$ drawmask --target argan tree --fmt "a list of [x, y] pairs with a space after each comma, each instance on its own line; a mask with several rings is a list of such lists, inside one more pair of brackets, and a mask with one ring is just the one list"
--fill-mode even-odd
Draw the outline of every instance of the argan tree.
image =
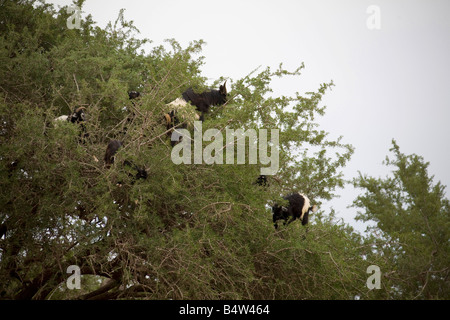
[[[315, 204], [333, 199], [337, 188], [345, 186], [341, 171], [353, 152], [352, 146], [332, 139], [314, 121], [326, 111], [320, 100], [333, 83], [324, 83], [314, 92], [296, 93], [291, 96], [272, 96], [271, 81], [278, 77], [299, 77], [304, 66], [292, 71], [283, 68], [255, 70], [242, 79], [228, 79], [225, 70], [223, 77], [209, 84], [201, 74], [203, 41], [194, 41], [185, 49], [172, 39], [146, 53], [141, 46], [149, 41], [137, 39], [138, 30], [120, 14], [118, 19], [103, 29], [97, 27], [90, 16], [81, 21], [80, 29], [68, 29], [66, 23], [69, 16], [65, 9], [55, 10], [52, 5], [33, 1], [2, 1], [0, 5], [0, 215], [0, 297], [4, 299], [343, 299], [375, 297], [366, 287], [366, 267], [374, 261], [366, 261], [367, 247], [360, 235], [325, 212], [312, 216], [307, 229], [297, 222], [274, 231], [269, 206], [276, 201], [283, 204], [282, 196], [290, 192], [305, 192]], [[256, 185], [262, 164], [174, 164], [171, 160], [171, 147], [163, 117], [168, 103], [179, 97], [188, 86], [200, 91], [210, 86], [216, 88], [227, 79], [229, 98], [225, 105], [212, 108], [205, 118], [202, 129], [217, 128], [222, 134], [228, 129], [279, 129], [279, 148], [270, 151], [279, 153], [279, 169], [265, 187]], [[67, 122], [54, 122], [55, 118], [84, 106], [87, 116], [84, 127]], [[103, 158], [107, 145], [112, 138], [123, 142], [111, 167], [104, 166]], [[66, 273], [70, 266], [78, 267], [81, 274], [81, 289], [74, 288], [65, 282], [74, 275]], [[136, 179], [129, 162], [146, 169], [148, 179]], [[127, 91], [140, 90], [142, 97], [129, 101]], [[430, 272], [427, 287], [432, 284]]]
[[384, 178], [375, 178], [360, 174], [358, 178], [354, 180], [354, 185], [366, 191], [354, 201], [354, 207], [364, 209], [359, 213], [358, 220], [376, 222], [372, 228], [372, 236], [366, 239], [367, 243], [372, 243], [374, 251], [378, 256], [382, 265], [384, 291], [390, 299], [446, 299], [450, 297], [449, 269], [450, 255], [449, 239], [450, 235], [450, 210], [449, 201], [445, 197], [445, 188], [440, 182], [434, 183], [428, 172], [429, 163], [416, 154], [406, 155], [400, 152], [400, 148], [394, 140], [390, 150], [394, 155], [394, 159], [386, 158], [385, 164], [393, 168], [393, 176]]

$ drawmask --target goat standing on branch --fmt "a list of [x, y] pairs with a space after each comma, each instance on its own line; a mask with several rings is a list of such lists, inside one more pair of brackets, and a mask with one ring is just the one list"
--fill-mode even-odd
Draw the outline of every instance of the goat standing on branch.
[[200, 120], [204, 122], [204, 113], [208, 112], [211, 106], [226, 104], [227, 100], [226, 80], [223, 85], [220, 85], [219, 90], [212, 90], [203, 92], [199, 94], [194, 92], [192, 88], [187, 89], [182, 95], [182, 98], [187, 102], [189, 102], [196, 107], [197, 110], [201, 112]]
[[189, 103], [197, 108], [195, 109], [201, 112], [200, 120], [204, 122], [204, 113], [208, 113], [210, 106], [222, 105], [227, 102], [227, 97], [226, 80], [222, 86], [221, 84], [218, 91], [214, 89], [200, 93], [195, 93], [191, 87], [182, 93], [182, 97], [175, 100], [168, 104], [169, 107], [172, 107], [172, 110], [177, 110], [184, 107]]
[[67, 115], [63, 115], [56, 118], [55, 117], [55, 121], [68, 121], [72, 123], [77, 123], [84, 122], [85, 120], [85, 107], [78, 107], [80, 108], [76, 108], [69, 116]]
[[86, 108], [84, 107], [78, 107], [69, 115], [65, 115], [55, 118], [55, 122], [64, 121], [70, 122], [75, 124], [79, 124], [81, 128], [80, 137], [80, 141], [85, 141], [82, 139], [84, 139], [90, 136], [89, 135], [86, 131], [85, 120], [86, 122], [86, 117], [85, 112]]
[[288, 207], [278, 206], [278, 204], [274, 204], [272, 207], [273, 217], [273, 222], [276, 230], [278, 227], [277, 220], [285, 220], [284, 225], [289, 224], [298, 218], [302, 221], [302, 225], [306, 225], [308, 222], [309, 212], [315, 213], [318, 209], [317, 205], [310, 206], [310, 201], [305, 195], [298, 193], [293, 193], [282, 198], [289, 201]]
[[140, 95], [140, 92], [136, 91], [130, 91], [129, 93], [128, 91], [129, 98], [130, 100], [140, 97], [141, 93]]
[[[107, 147], [104, 158], [106, 168], [110, 168], [113, 163], [114, 163], [115, 159], [115, 155], [121, 146], [123, 145], [121, 141], [115, 140], [111, 140]], [[132, 168], [137, 171], [136, 175], [132, 177], [132, 183], [134, 183], [134, 180], [141, 179], [145, 180], [147, 177], [147, 173], [146, 169], [133, 164], [131, 161], [125, 160], [123, 163], [124, 166], [128, 166]]]
[[[164, 115], [167, 130], [168, 130], [177, 126], [180, 128], [187, 128], [187, 124], [179, 125], [181, 123], [187, 120], [197, 120], [204, 121], [204, 113], [208, 113], [210, 106], [222, 105], [227, 102], [226, 80], [222, 86], [221, 84], [218, 91], [214, 89], [200, 93], [195, 93], [192, 88], [190, 88], [183, 92], [182, 97], [178, 98], [167, 105], [172, 110]], [[197, 109], [201, 113], [200, 117], [196, 112], [193, 119], [184, 119], [180, 122], [178, 111], [186, 107], [189, 103]], [[177, 132], [171, 131], [169, 135], [175, 134], [171, 142], [172, 146], [179, 142], [181, 138]]]
[[141, 93], [137, 91], [130, 91], [128, 92], [129, 100], [131, 100], [131, 107], [129, 106], [124, 106], [121, 110], [128, 112], [128, 114], [122, 131], [120, 132], [124, 135], [126, 134], [128, 130], [128, 126], [130, 126], [136, 116], [135, 111], [136, 110], [134, 110], [136, 106], [135, 99], [141, 97]]

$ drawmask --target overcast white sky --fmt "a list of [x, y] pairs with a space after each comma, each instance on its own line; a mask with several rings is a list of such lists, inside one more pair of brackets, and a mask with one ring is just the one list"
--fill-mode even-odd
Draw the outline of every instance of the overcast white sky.
[[[291, 94], [317, 90], [319, 84], [333, 80], [335, 86], [326, 95], [322, 104], [327, 106], [326, 116], [318, 120], [322, 127], [334, 137], [343, 135], [345, 142], [355, 146], [355, 154], [344, 172], [347, 179], [357, 176], [357, 170], [373, 176], [384, 176], [390, 172], [381, 163], [389, 153], [392, 138], [396, 139], [403, 153], [420, 155], [430, 162], [429, 173], [445, 185], [450, 186], [450, 149], [448, 141], [450, 137], [450, 21], [450, 1], [446, 0], [366, 0], [264, 1], [237, 0], [217, 1], [179, 0], [147, 1], [87, 0], [83, 9], [84, 14], [91, 14], [100, 27], [104, 27], [110, 21], [115, 21], [121, 8], [125, 8], [124, 19], [134, 21], [142, 36], [153, 41], [152, 46], [163, 44], [163, 39], [174, 38], [185, 47], [190, 41], [202, 39], [206, 42], [202, 55], [206, 57], [202, 75], [214, 80], [222, 76], [237, 80], [260, 65], [276, 67], [281, 62], [289, 69], [294, 69], [304, 62], [305, 68], [301, 77], [277, 82], [274, 86], [274, 94]], [[347, 208], [359, 192], [349, 187], [339, 192], [342, 198], [329, 204], [336, 209], [339, 216], [362, 232], [363, 226], [352, 221], [356, 211]], [[379, 8], [380, 29], [370, 30], [366, 24], [375, 17], [373, 11], [367, 11], [372, 4]], [[72, 4], [70, 0], [46, 1], [62, 5]]]

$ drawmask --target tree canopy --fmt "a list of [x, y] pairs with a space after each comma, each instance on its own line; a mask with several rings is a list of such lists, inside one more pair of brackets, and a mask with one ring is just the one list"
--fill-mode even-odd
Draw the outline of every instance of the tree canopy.
[[[283, 203], [282, 195], [292, 192], [303, 192], [316, 204], [333, 199], [346, 182], [341, 171], [350, 159], [354, 148], [321, 130], [315, 120], [326, 112], [320, 104], [322, 97], [333, 86], [333, 82], [324, 83], [314, 92], [289, 96], [273, 96], [271, 81], [279, 77], [300, 77], [304, 64], [293, 70], [267, 68], [254, 70], [242, 79], [230, 79], [225, 75], [209, 84], [201, 73], [203, 40], [192, 41], [185, 49], [173, 38], [145, 53], [142, 46], [150, 41], [137, 39], [138, 29], [120, 13], [116, 21], [103, 29], [97, 26], [90, 15], [81, 21], [80, 29], [68, 29], [66, 7], [56, 10], [51, 4], [31, 1], [1, 1], [0, 6], [0, 206], [0, 294], [1, 299], [315, 299], [448, 298], [448, 201], [443, 198], [443, 186], [433, 186], [419, 157], [412, 163], [395, 149], [401, 159], [387, 164], [400, 166], [395, 180], [377, 180], [361, 177], [354, 184], [369, 190], [355, 201], [355, 205], [367, 210], [360, 218], [374, 220], [383, 234], [381, 238], [364, 237], [323, 210], [312, 216], [306, 228], [297, 223], [274, 230], [270, 207], [274, 202]], [[177, 99], [188, 86], [198, 90], [217, 87], [227, 79], [229, 98], [225, 105], [214, 107], [204, 116], [203, 130], [214, 128], [223, 133], [227, 129], [279, 129], [279, 168], [264, 187], [256, 185], [262, 164], [175, 164], [171, 159], [172, 149], [163, 117], [168, 103]], [[384, 273], [382, 290], [369, 290], [366, 285], [369, 265], [378, 265]], [[59, 116], [68, 114], [78, 107], [85, 107], [87, 119], [83, 125], [54, 121]], [[112, 138], [124, 142], [112, 166], [106, 167], [103, 159], [107, 145]], [[81, 273], [81, 289], [70, 289], [66, 282], [71, 274], [66, 271], [76, 265]], [[125, 160], [144, 167], [148, 174], [147, 179], [133, 179], [133, 169], [124, 165]], [[128, 91], [142, 92], [138, 99], [129, 100]]]
[[450, 212], [449, 201], [445, 197], [445, 187], [439, 182], [435, 184], [427, 171], [429, 164], [420, 156], [403, 154], [394, 139], [391, 150], [394, 154], [395, 159], [386, 158], [385, 164], [394, 167], [393, 176], [383, 179], [370, 177], [360, 174], [359, 178], [354, 180], [354, 185], [366, 191], [354, 201], [354, 206], [364, 209], [357, 218], [364, 221], [376, 221], [375, 234], [371, 240], [378, 255], [382, 256], [389, 265], [389, 271], [385, 276], [392, 287], [389, 294], [391, 298], [422, 299], [448, 299], [450, 293], [449, 276], [450, 249], [449, 245], [450, 231]]

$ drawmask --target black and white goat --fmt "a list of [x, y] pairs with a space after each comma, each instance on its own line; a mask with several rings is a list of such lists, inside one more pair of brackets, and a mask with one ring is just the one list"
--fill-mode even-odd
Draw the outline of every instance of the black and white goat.
[[[200, 93], [195, 93], [191, 87], [182, 93], [182, 97], [175, 100], [166, 105], [172, 110], [168, 113], [164, 114], [167, 131], [174, 127], [187, 129], [187, 124], [179, 124], [187, 120], [191, 122], [197, 120], [204, 121], [204, 113], [208, 112], [211, 106], [226, 104], [227, 98], [226, 81], [222, 86], [221, 84], [218, 91], [214, 89]], [[180, 121], [179, 111], [187, 106], [189, 102], [197, 111], [201, 112], [200, 117], [196, 112], [191, 119], [183, 119], [184, 121]], [[172, 130], [167, 134], [172, 137], [171, 145], [174, 145], [180, 141], [181, 137], [176, 131]]]
[[222, 105], [227, 102], [227, 97], [226, 80], [223, 85], [220, 85], [219, 90], [212, 89], [201, 93], [196, 93], [192, 88], [188, 88], [187, 90], [182, 93], [182, 97], [175, 100], [168, 104], [167, 104], [172, 110], [176, 111], [184, 107], [189, 103], [194, 106], [195, 106], [197, 111], [201, 112], [201, 116], [199, 118], [202, 122], [204, 119], [204, 113], [208, 113], [210, 106]]
[[[106, 168], [110, 168], [110, 166], [114, 163], [115, 159], [115, 156], [120, 147], [123, 145], [121, 141], [117, 140], [111, 140], [108, 145], [105, 154], [104, 159]], [[136, 176], [132, 177], [134, 183], [134, 180], [143, 179], [144, 181], [147, 177], [147, 171], [143, 168], [133, 164], [131, 161], [125, 160], [123, 163], [124, 166], [128, 166], [133, 168], [133, 169], [137, 171]]]
[[172, 147], [181, 141], [183, 137], [178, 131], [177, 129], [187, 129], [188, 127], [192, 128], [194, 121], [198, 121], [200, 119], [197, 113], [191, 114], [187, 114], [189, 115], [184, 114], [184, 116], [179, 114], [175, 109], [164, 115], [166, 123], [167, 136], [171, 137], [171, 145]]
[[55, 117], [55, 121], [67, 121], [73, 123], [77, 123], [84, 122], [85, 120], [85, 107], [78, 107], [69, 115], [63, 115], [56, 118]]
[[311, 206], [310, 201], [307, 196], [300, 193], [293, 193], [282, 198], [289, 201], [289, 205], [287, 207], [283, 206], [278, 206], [278, 204], [274, 204], [272, 207], [273, 218], [273, 222], [276, 230], [278, 227], [277, 220], [284, 220], [284, 225], [289, 224], [299, 218], [302, 222], [302, 225], [306, 225], [308, 222], [309, 212], [316, 213], [319, 208], [315, 205]]
[[55, 122], [57, 123], [61, 121], [65, 121], [79, 125], [81, 129], [80, 136], [80, 142], [84, 142], [84, 139], [89, 137], [89, 135], [87, 132], [85, 122], [86, 120], [85, 107], [78, 107], [69, 115], [63, 115], [56, 118], [55, 117]]

